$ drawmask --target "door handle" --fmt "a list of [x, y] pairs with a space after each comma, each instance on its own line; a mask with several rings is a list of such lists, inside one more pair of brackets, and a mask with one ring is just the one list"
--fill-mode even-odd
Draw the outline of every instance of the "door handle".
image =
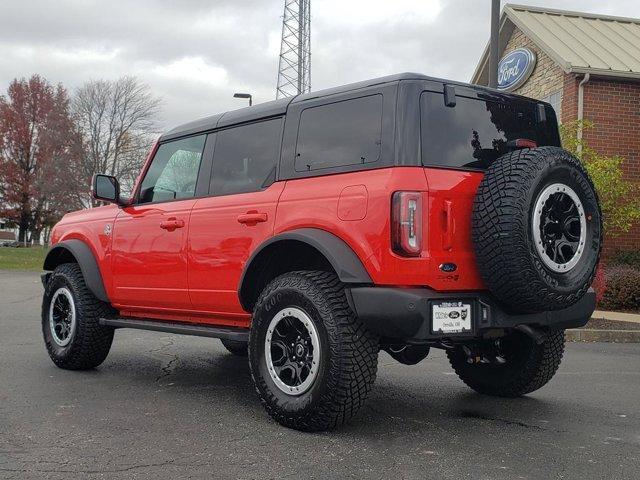
[[184, 228], [185, 224], [184, 220], [180, 219], [176, 219], [175, 217], [172, 217], [165, 220], [160, 223], [160, 228], [164, 229], [168, 231], [173, 231], [179, 228]]
[[255, 225], [258, 223], [267, 221], [268, 217], [267, 213], [263, 213], [255, 211], [249, 211], [248, 213], [242, 214], [237, 217], [237, 221], [242, 224], [245, 224], [251, 226]]

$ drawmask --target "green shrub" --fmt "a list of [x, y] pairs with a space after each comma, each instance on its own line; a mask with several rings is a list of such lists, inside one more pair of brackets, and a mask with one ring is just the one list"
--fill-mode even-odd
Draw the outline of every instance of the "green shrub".
[[578, 130], [585, 131], [596, 128], [592, 122], [585, 120], [568, 122], [560, 126], [563, 147], [580, 159], [588, 172], [596, 188], [603, 214], [604, 230], [607, 237], [612, 237], [628, 231], [634, 224], [640, 220], [640, 186], [630, 181], [623, 173], [622, 165], [625, 160], [619, 156], [609, 156], [603, 155], [588, 145], [583, 139], [578, 140]]
[[606, 276], [605, 284], [606, 286], [599, 307], [606, 310], [623, 310], [640, 311], [640, 268], [633, 267], [628, 265], [611, 266], [606, 269], [605, 278]]
[[611, 255], [611, 257], [608, 264], [612, 266], [617, 265], [627, 265], [635, 267], [640, 269], [640, 250], [619, 250]]

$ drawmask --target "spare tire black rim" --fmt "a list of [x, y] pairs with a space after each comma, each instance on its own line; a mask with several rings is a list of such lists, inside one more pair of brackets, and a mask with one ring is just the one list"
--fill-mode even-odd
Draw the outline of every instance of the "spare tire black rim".
[[272, 380], [280, 390], [290, 395], [301, 395], [310, 389], [317, 375], [320, 359], [320, 349], [318, 333], [312, 320], [303, 310], [293, 307], [288, 307], [278, 312], [270, 322], [265, 339], [265, 354], [267, 367]]
[[532, 222], [532, 228], [534, 240], [538, 254], [545, 265], [554, 272], [565, 273], [571, 271], [578, 263], [583, 254], [587, 231], [584, 209], [581, 200], [573, 189], [563, 183], [555, 183], [546, 187], [540, 194], [536, 202]]

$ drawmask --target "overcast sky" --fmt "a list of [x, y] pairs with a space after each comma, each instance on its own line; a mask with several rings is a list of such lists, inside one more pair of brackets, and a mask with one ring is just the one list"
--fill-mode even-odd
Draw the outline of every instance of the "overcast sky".
[[[163, 98], [162, 124], [168, 127], [199, 117], [243, 106], [245, 101], [231, 98], [235, 91], [253, 92], [256, 103], [274, 99], [284, 0], [0, 0], [0, 95], [13, 78], [39, 73], [54, 83], [61, 82], [71, 90], [86, 80], [101, 78], [114, 79], [123, 75], [134, 75], [150, 86], [155, 94]], [[314, 90], [388, 74], [411, 71], [468, 82], [489, 37], [490, 0], [311, 0], [312, 24], [312, 85]], [[640, 18], [640, 0], [520, 0], [516, 3]]]

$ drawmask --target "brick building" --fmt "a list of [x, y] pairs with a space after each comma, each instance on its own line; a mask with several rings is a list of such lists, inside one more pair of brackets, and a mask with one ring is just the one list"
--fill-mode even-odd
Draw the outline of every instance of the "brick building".
[[[533, 52], [535, 65], [528, 78], [523, 78], [509, 89], [519, 94], [547, 101], [553, 105], [561, 122], [568, 122], [581, 118], [594, 122], [595, 128], [583, 131], [585, 144], [606, 155], [618, 155], [625, 158], [623, 169], [625, 177], [640, 184], [640, 19], [624, 18], [514, 5], [506, 5], [502, 13], [500, 24], [499, 46], [502, 58], [517, 49]], [[640, 249], [640, 225], [635, 225], [629, 233], [604, 240], [608, 251]], [[488, 48], [482, 55], [471, 82], [484, 85], [488, 84]]]

